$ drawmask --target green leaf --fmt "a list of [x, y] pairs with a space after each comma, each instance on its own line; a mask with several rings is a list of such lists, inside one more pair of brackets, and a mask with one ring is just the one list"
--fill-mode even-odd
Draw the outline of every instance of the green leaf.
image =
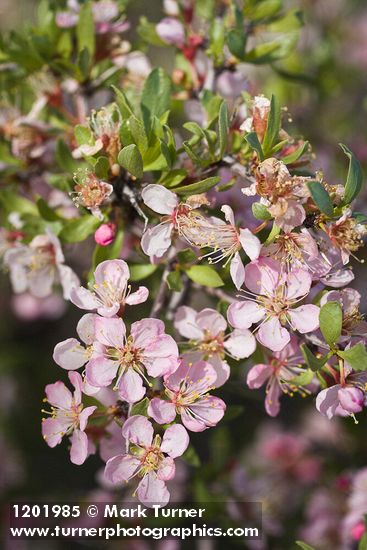
[[[263, 0], [262, 2], [256, 3], [254, 7], [249, 9], [249, 15], [252, 21], [256, 21], [257, 22], [262, 20], [271, 18], [279, 12], [282, 7], [282, 0]], [[245, 13], [248, 11], [246, 9]]]
[[184, 186], [174, 188], [174, 192], [180, 195], [184, 195], [189, 196], [191, 195], [205, 193], [213, 187], [220, 181], [220, 177], [216, 176], [215, 177], [211, 177], [195, 183]]
[[198, 258], [191, 248], [186, 248], [186, 249], [179, 251], [177, 255], [180, 265], [189, 264], [193, 262]]
[[272, 219], [272, 217], [267, 208], [267, 207], [259, 202], [257, 202], [252, 204], [252, 212], [255, 218], [260, 220], [264, 220], [264, 221]]
[[313, 353], [311, 351], [307, 346], [306, 344], [302, 344], [301, 347], [301, 351], [308, 366], [313, 372], [316, 372], [322, 368], [326, 363], [328, 359], [328, 356], [327, 356], [320, 358], [315, 357]]
[[338, 351], [338, 355], [343, 359], [350, 365], [353, 370], [362, 371], [367, 370], [367, 353], [366, 346], [360, 342], [349, 349], [342, 351]]
[[171, 84], [171, 80], [162, 68], [155, 68], [150, 74], [146, 80], [142, 93], [141, 100], [141, 108], [146, 129], [150, 130], [152, 121], [154, 116], [159, 118], [168, 110], [170, 106]]
[[37, 207], [40, 215], [42, 219], [43, 219], [50, 222], [62, 220], [62, 218], [56, 214], [56, 212], [51, 208], [50, 207], [43, 198], [39, 198], [37, 201]]
[[199, 266], [195, 265], [186, 270], [186, 273], [191, 280], [200, 285], [215, 288], [223, 285], [224, 283], [222, 279], [213, 267], [209, 266]]
[[107, 246], [103, 246], [97, 245], [95, 248], [93, 256], [93, 264], [94, 270], [98, 264], [106, 260], [110, 260], [118, 258], [120, 254], [123, 243], [124, 234], [122, 230], [119, 230], [114, 240], [111, 244]]
[[302, 145], [293, 152], [281, 158], [281, 159], [286, 165], [295, 163], [304, 153], [309, 147], [309, 142], [305, 141]]
[[321, 306], [319, 317], [320, 329], [326, 341], [330, 347], [333, 347], [338, 341], [341, 335], [342, 327], [343, 315], [341, 306], [339, 302], [334, 301], [330, 301]]
[[78, 52], [82, 52], [85, 47], [89, 52], [91, 59], [94, 55], [95, 47], [95, 27], [92, 9], [92, 4], [88, 1], [82, 5], [79, 15], [78, 23], [76, 31], [78, 48]]
[[96, 231], [99, 226], [101, 222], [95, 217], [89, 214], [87, 214], [79, 218], [68, 220], [65, 223], [64, 227], [60, 233], [60, 239], [65, 242], [74, 243], [83, 241], [90, 235]]
[[74, 131], [75, 138], [79, 146], [82, 145], [91, 143], [93, 139], [92, 133], [89, 127], [87, 127], [79, 124], [75, 126]]
[[247, 36], [244, 30], [237, 29], [233, 29], [228, 32], [227, 38], [227, 44], [229, 49], [232, 54], [240, 60], [242, 60], [244, 56], [247, 39]]
[[358, 550], [367, 550], [367, 533], [364, 533], [359, 543]]
[[91, 57], [89, 51], [85, 46], [82, 51], [80, 53], [78, 59], [78, 67], [79, 67], [82, 78], [82, 80], [86, 80], [88, 78], [91, 62]]
[[178, 185], [186, 178], [187, 174], [188, 173], [184, 170], [180, 169], [173, 169], [175, 170], [171, 170], [167, 173], [162, 175], [158, 183], [168, 188], [173, 188]]
[[273, 225], [271, 230], [265, 242], [264, 243], [265, 246], [271, 244], [279, 234], [281, 230], [279, 226], [277, 226], [273, 221]]
[[308, 182], [308, 187], [310, 191], [312, 197], [319, 210], [325, 214], [330, 217], [333, 215], [333, 204], [328, 193], [324, 187], [319, 181]]
[[131, 416], [138, 415], [140, 415], [148, 417], [148, 411], [147, 413], [149, 402], [149, 400], [146, 396], [145, 398], [138, 402], [133, 405], [131, 411]]
[[129, 266], [130, 270], [130, 279], [131, 281], [136, 282], [147, 278], [151, 275], [156, 271], [158, 266], [157, 265], [147, 264], [134, 264], [136, 265], [131, 265]]
[[199, 457], [195, 449], [192, 445], [189, 445], [189, 446], [181, 458], [188, 464], [191, 466], [198, 467], [202, 464]]
[[220, 107], [218, 120], [219, 136], [219, 150], [220, 158], [222, 158], [226, 150], [227, 145], [229, 125], [228, 120], [228, 110], [227, 105], [224, 100]]
[[295, 377], [286, 381], [293, 385], [298, 386], [305, 386], [311, 383], [314, 376], [314, 372], [310, 369], [306, 369], [308, 370], [305, 370]]
[[123, 148], [120, 152], [118, 156], [118, 161], [120, 165], [137, 178], [141, 178], [143, 175], [143, 160], [138, 148], [134, 143]]
[[273, 148], [279, 138], [279, 134], [281, 126], [281, 111], [279, 103], [274, 95], [272, 95], [270, 109], [267, 122], [267, 126], [262, 144], [262, 148], [265, 156], [266, 157], [271, 154]]
[[0, 190], [0, 201], [9, 214], [10, 213], [15, 211], [20, 214], [24, 214], [26, 213], [36, 215], [39, 213], [35, 204], [27, 199], [19, 195], [18, 191], [8, 188]]
[[144, 154], [148, 148], [148, 142], [143, 123], [136, 116], [131, 116], [128, 121], [130, 131], [133, 138], [140, 151], [141, 155], [145, 155]]
[[296, 541], [296, 544], [303, 550], [316, 550], [315, 548], [302, 541]]
[[250, 147], [256, 151], [261, 162], [262, 161], [263, 161], [265, 157], [264, 158], [264, 153], [261, 145], [258, 138], [257, 134], [254, 132], [250, 132], [244, 138], [250, 146]]
[[360, 163], [349, 148], [343, 144], [339, 144], [343, 151], [349, 158], [349, 167], [347, 176], [347, 180], [345, 185], [344, 198], [344, 203], [349, 204], [355, 199], [360, 192], [362, 188], [363, 182], [363, 176]]
[[106, 180], [108, 178], [108, 174], [110, 169], [109, 161], [107, 157], [102, 156], [98, 158], [96, 163], [94, 167], [94, 171], [97, 177], [102, 180]]
[[176, 270], [169, 273], [167, 279], [167, 283], [170, 290], [178, 292], [182, 291], [183, 285], [181, 277], [181, 274], [179, 270]]
[[63, 140], [59, 139], [56, 144], [55, 158], [58, 164], [63, 171], [73, 173], [77, 167], [77, 163], [74, 158], [73, 158], [69, 148]]
[[130, 117], [130, 116], [134, 116], [134, 113], [132, 107], [127, 98], [125, 94], [122, 90], [120, 90], [114, 86], [112, 86], [113, 91], [114, 90], [116, 97], [116, 102], [122, 115], [123, 119], [126, 119]]

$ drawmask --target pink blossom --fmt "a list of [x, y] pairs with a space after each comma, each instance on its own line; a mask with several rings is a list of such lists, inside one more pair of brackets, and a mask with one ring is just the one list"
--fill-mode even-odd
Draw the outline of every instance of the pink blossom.
[[163, 400], [159, 398], [153, 398], [150, 402], [148, 409], [149, 415], [160, 424], [166, 424], [174, 421], [177, 413], [179, 414], [184, 425], [188, 429], [195, 432], [200, 432], [208, 428], [213, 427], [221, 420], [225, 412], [226, 405], [220, 398], [209, 395], [209, 391], [215, 388], [215, 383], [217, 376], [215, 370], [210, 364], [203, 361], [195, 363], [186, 363], [182, 361], [180, 367], [172, 374], [164, 378], [165, 394], [169, 400]]
[[351, 255], [355, 259], [355, 254], [364, 243], [363, 240], [367, 233], [367, 226], [358, 222], [357, 219], [352, 216], [352, 212], [350, 208], [347, 208], [342, 215], [336, 222], [330, 223], [324, 226], [325, 232], [329, 238], [333, 247], [340, 251], [343, 264], [345, 266], [348, 262]]
[[186, 237], [190, 244], [199, 248], [211, 248], [214, 250], [202, 257], [209, 257], [209, 263], [218, 263], [219, 261], [226, 260], [224, 267], [230, 262], [230, 273], [233, 281], [237, 289], [241, 287], [244, 281], [245, 275], [245, 269], [239, 252], [242, 248], [251, 260], [256, 260], [259, 256], [261, 248], [261, 243], [257, 237], [247, 228], [241, 228], [237, 229], [232, 208], [227, 205], [222, 205], [221, 210], [225, 215], [226, 223], [216, 217], [197, 219], [197, 231], [191, 234], [187, 233]]
[[108, 224], [103, 224], [95, 231], [94, 238], [96, 243], [102, 246], [107, 246], [111, 244], [115, 240], [116, 232], [116, 224], [112, 223], [106, 223]]
[[178, 348], [173, 338], [165, 333], [165, 327], [163, 322], [157, 319], [148, 318], [132, 323], [129, 337], [126, 333], [126, 328], [121, 318], [103, 318], [98, 316], [95, 320], [95, 336], [96, 340], [93, 356], [86, 366], [86, 379], [92, 386], [101, 387], [109, 386], [117, 375], [114, 389], [118, 390], [120, 397], [130, 403], [136, 402], [142, 399], [146, 391], [142, 381], [145, 379], [144, 368], [148, 375], [154, 377], [172, 374], [178, 367]]
[[277, 416], [280, 410], [280, 397], [283, 393], [292, 395], [298, 389], [291, 381], [304, 371], [299, 366], [303, 361], [298, 342], [296, 338], [292, 337], [289, 343], [280, 352], [274, 352], [273, 356], [269, 358], [268, 363], [258, 364], [254, 365], [247, 374], [247, 385], [252, 389], [258, 389], [266, 383], [266, 388], [265, 409], [268, 414], [273, 417]]
[[345, 381], [325, 389], [318, 394], [316, 400], [316, 407], [319, 412], [330, 419], [335, 415], [343, 416], [350, 415], [352, 416], [356, 413], [361, 412], [364, 406], [365, 396], [365, 391], [367, 380], [367, 372], [350, 373], [345, 377]]
[[96, 311], [101, 315], [107, 317], [112, 317], [124, 310], [125, 305], [134, 305], [142, 303], [147, 300], [149, 291], [146, 287], [139, 287], [137, 291], [130, 293], [131, 288], [128, 284], [130, 273], [127, 263], [123, 260], [106, 260], [98, 265], [94, 273], [95, 282], [90, 291], [83, 287], [74, 288], [71, 293], [70, 298], [73, 304], [82, 309]]
[[143, 416], [137, 415], [129, 418], [124, 424], [122, 430], [122, 435], [132, 446], [129, 453], [118, 455], [108, 460], [105, 470], [105, 477], [114, 484], [125, 483], [137, 475], [140, 479], [136, 492], [140, 502], [149, 507], [155, 504], [166, 505], [171, 497], [165, 482], [172, 479], [175, 475], [175, 466], [174, 459], [183, 454], [189, 445], [189, 437], [184, 427], [176, 424], [169, 427], [161, 438], [158, 434], [154, 436], [153, 425]]
[[50, 447], [54, 447], [60, 443], [64, 435], [70, 436], [71, 445], [70, 454], [70, 458], [73, 463], [79, 465], [83, 464], [87, 457], [88, 453], [88, 440], [85, 430], [88, 418], [94, 411], [97, 407], [93, 406], [84, 408], [82, 402], [82, 391], [83, 383], [80, 374], [75, 372], [69, 372], [69, 379], [75, 389], [73, 395], [70, 391], [61, 381], [46, 386], [46, 400], [51, 406], [51, 412], [42, 411], [52, 416], [42, 420], [42, 433], [45, 441]]
[[307, 271], [297, 268], [288, 273], [283, 272], [279, 263], [271, 259], [261, 257], [258, 261], [250, 263], [245, 269], [245, 277], [246, 285], [250, 292], [244, 291], [250, 297], [241, 302], [235, 302], [229, 306], [227, 317], [231, 325], [239, 329], [249, 328], [253, 323], [261, 322], [257, 330], [257, 338], [259, 342], [273, 351], [280, 351], [290, 342], [290, 335], [285, 325], [290, 325], [292, 330], [296, 330], [303, 334], [316, 330], [319, 325], [319, 308], [311, 303], [297, 307], [293, 307], [306, 297], [310, 290], [312, 282], [312, 277]]
[[[78, 369], [87, 363], [94, 356], [94, 348], [99, 346], [94, 346], [95, 336], [95, 322], [98, 315], [90, 313], [83, 316], [80, 320], [77, 326], [77, 333], [80, 339], [85, 345], [80, 344], [78, 340], [74, 338], [70, 338], [57, 344], [54, 349], [53, 358], [56, 363], [61, 367], [67, 370], [74, 370]], [[87, 394], [91, 392], [83, 392]]]
[[215, 310], [210, 308], [206, 308], [199, 312], [187, 306], [181, 306], [177, 310], [174, 320], [174, 326], [182, 336], [190, 339], [190, 343], [191, 351], [185, 354], [186, 359], [194, 363], [203, 359], [211, 364], [215, 369], [217, 376], [215, 383], [216, 388], [223, 385], [229, 377], [230, 370], [228, 364], [223, 357], [227, 354], [237, 359], [249, 357], [256, 350], [256, 340], [248, 329], [241, 330], [237, 329], [226, 336], [227, 323], [224, 317]]
[[171, 17], [166, 17], [161, 20], [156, 26], [156, 31], [161, 40], [169, 44], [174, 45], [179, 48], [183, 46], [185, 42], [185, 31], [184, 27], [180, 21], [175, 18]]
[[22, 244], [8, 250], [4, 256], [4, 262], [10, 271], [10, 277], [14, 292], [18, 294], [28, 290], [34, 296], [38, 298], [43, 298], [49, 296], [52, 292], [54, 284], [58, 283], [62, 286], [64, 298], [68, 299], [73, 288], [79, 284], [79, 279], [69, 266], [64, 265], [64, 257], [60, 243], [57, 237], [49, 231], [43, 235], [38, 235], [27, 245]]
[[74, 187], [74, 191], [69, 194], [77, 207], [81, 206], [88, 209], [96, 217], [103, 222], [103, 215], [100, 207], [106, 203], [113, 191], [113, 186], [110, 184], [102, 181], [92, 172], [88, 170], [79, 170], [74, 176], [74, 180], [76, 184]]

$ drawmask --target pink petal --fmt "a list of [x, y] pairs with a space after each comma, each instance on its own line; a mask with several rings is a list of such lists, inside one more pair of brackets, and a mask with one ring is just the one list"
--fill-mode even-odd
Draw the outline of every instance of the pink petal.
[[161, 185], [153, 184], [148, 184], [142, 191], [142, 198], [145, 204], [152, 210], [160, 214], [164, 214], [168, 215], [172, 214], [174, 210], [178, 204], [178, 200], [177, 195], [173, 193]]
[[252, 324], [257, 322], [264, 318], [265, 313], [265, 309], [261, 306], [254, 302], [245, 300], [240, 302], [235, 302], [230, 305], [227, 312], [227, 318], [230, 324], [234, 327], [238, 329], [248, 329]]
[[81, 286], [79, 287], [73, 287], [70, 292], [70, 301], [75, 305], [81, 309], [90, 310], [95, 310], [99, 307], [100, 303], [95, 295], [90, 291]]
[[79, 342], [79, 341], [73, 338], [68, 339], [56, 345], [53, 354], [53, 358], [56, 364], [63, 368], [67, 370], [75, 370], [81, 367], [86, 363], [88, 359], [88, 355], [86, 350]]
[[67, 410], [71, 408], [72, 404], [72, 395], [70, 391], [62, 381], [58, 381], [54, 383], [47, 385], [45, 389], [46, 396], [48, 401], [52, 406], [63, 409]]
[[275, 290], [278, 286], [281, 278], [280, 274], [281, 272], [280, 264], [270, 258], [261, 258], [249, 264], [245, 267], [245, 283], [247, 288], [252, 292], [256, 294], [263, 294], [272, 296]]
[[340, 383], [329, 388], [324, 389], [317, 395], [316, 402], [316, 407], [319, 412], [330, 419], [334, 416], [339, 406], [339, 389], [341, 388]]
[[364, 404], [364, 392], [360, 389], [356, 387], [350, 386], [345, 386], [347, 387], [340, 388], [338, 394], [340, 404], [343, 409], [350, 413], [357, 413], [362, 411]]
[[140, 463], [139, 459], [134, 457], [130, 455], [118, 455], [111, 458], [107, 461], [104, 473], [107, 480], [114, 484], [119, 484], [128, 481], [135, 473], [139, 467]]
[[257, 389], [261, 387], [273, 374], [273, 370], [270, 365], [266, 364], [255, 364], [249, 371], [247, 377], [247, 384], [250, 389]]
[[85, 344], [90, 345], [94, 343], [95, 337], [95, 322], [98, 317], [97, 315], [92, 313], [88, 313], [83, 316], [78, 323], [77, 328], [77, 333], [79, 337]]
[[312, 278], [311, 274], [307, 271], [303, 269], [295, 269], [288, 274], [286, 287], [287, 289], [287, 299], [294, 299], [305, 296], [309, 293], [312, 282]]
[[143, 384], [143, 380], [141, 376], [136, 372], [133, 369], [129, 368], [123, 375], [120, 380], [118, 390], [120, 397], [125, 400], [129, 403], [134, 403], [139, 401], [145, 396], [146, 390]]
[[319, 327], [319, 315], [320, 311], [319, 307], [312, 304], [307, 304], [288, 311], [288, 314], [291, 320], [291, 325], [302, 334], [314, 331]]
[[165, 457], [160, 464], [158, 469], [157, 471], [157, 475], [160, 480], [166, 481], [172, 479], [175, 475], [175, 465], [174, 460], [170, 457]]
[[170, 498], [170, 494], [163, 480], [160, 480], [154, 472], [150, 472], [149, 474], [145, 475], [139, 484], [137, 490], [137, 494], [139, 501], [143, 503], [146, 507], [151, 507], [154, 505], [159, 505], [164, 506], [168, 503]]
[[101, 285], [107, 284], [117, 291], [122, 291], [126, 288], [128, 280], [130, 276], [130, 272], [127, 263], [123, 260], [117, 259], [115, 260], [107, 260], [100, 263], [97, 267], [94, 273], [94, 276], [96, 284]]
[[261, 325], [258, 331], [257, 336], [259, 342], [273, 351], [280, 351], [289, 343], [290, 339], [290, 335], [287, 329], [283, 328], [277, 317], [272, 317]]
[[113, 360], [107, 359], [104, 357], [98, 357], [89, 361], [86, 368], [86, 376], [87, 382], [93, 386], [102, 387], [109, 386], [112, 382], [116, 376], [119, 366], [117, 362]]
[[165, 326], [162, 320], [151, 318], [144, 318], [139, 321], [132, 323], [130, 331], [134, 341], [134, 345], [138, 348], [145, 348], [149, 346], [161, 335], [165, 333]]
[[282, 228], [285, 233], [289, 233], [296, 227], [300, 226], [304, 222], [306, 215], [303, 206], [295, 201], [288, 201], [288, 206], [286, 212], [280, 216], [276, 218], [276, 222], [278, 226]]
[[278, 415], [280, 410], [280, 397], [282, 393], [280, 386], [275, 376], [267, 388], [267, 392], [265, 400], [265, 406], [266, 412], [270, 415], [268, 416], [274, 417]]
[[197, 325], [203, 332], [205, 331], [212, 336], [216, 336], [220, 333], [225, 331], [227, 327], [227, 323], [224, 317], [219, 313], [215, 310], [210, 308], [204, 308], [201, 312], [197, 314], [196, 319]]
[[148, 415], [154, 419], [157, 423], [162, 424], [167, 424], [173, 422], [176, 416], [176, 412], [175, 405], [169, 401], [165, 401], [157, 397], [150, 400], [148, 408]]
[[173, 458], [180, 456], [185, 452], [189, 444], [189, 436], [186, 430], [182, 425], [178, 424], [174, 424], [168, 428], [165, 432], [163, 436], [161, 447], [162, 452], [166, 453]]
[[126, 328], [124, 323], [121, 318], [111, 318], [97, 317], [95, 320], [95, 336], [98, 341], [102, 344], [106, 346], [118, 349], [122, 349], [125, 344]]
[[226, 221], [230, 224], [230, 225], [235, 226], [235, 220], [233, 210], [229, 205], [224, 205], [221, 207], [221, 211], [224, 213]]
[[149, 290], [145, 287], [144, 286], [140, 286], [137, 291], [136, 291], [132, 293], [125, 299], [125, 303], [129, 305], [136, 305], [145, 302], [148, 298], [149, 294]]
[[233, 356], [238, 359], [246, 358], [253, 354], [256, 349], [256, 340], [253, 334], [249, 330], [245, 329], [235, 329], [231, 334], [225, 341], [224, 344], [225, 349]]
[[250, 230], [246, 228], [247, 229], [239, 229], [239, 239], [242, 247], [245, 252], [249, 258], [253, 261], [257, 259], [260, 255], [261, 247], [262, 246], [260, 241]]
[[215, 383], [215, 387], [217, 388], [223, 385], [228, 379], [230, 375], [230, 368], [227, 362], [224, 360], [217, 354], [212, 356], [208, 361], [215, 371], [217, 376]]
[[127, 419], [123, 425], [122, 432], [123, 437], [128, 440], [133, 444], [145, 447], [149, 447], [152, 443], [154, 432], [151, 422], [145, 417], [141, 415], [136, 415]]
[[[208, 428], [213, 427], [223, 418], [226, 408], [225, 403], [218, 397], [208, 395], [202, 399], [196, 402], [185, 410], [182, 411], [181, 415], [182, 421], [186, 428], [195, 432], [200, 432]], [[191, 410], [193, 414], [189, 414]]]
[[185, 29], [181, 22], [177, 18], [166, 17], [161, 20], [156, 26], [156, 31], [161, 40], [169, 44], [179, 47], [183, 46], [185, 42]]
[[162, 257], [171, 245], [172, 238], [173, 224], [171, 223], [163, 223], [147, 229], [144, 233], [141, 240], [141, 247], [144, 253], [150, 257], [154, 256], [158, 258]]
[[88, 438], [85, 432], [77, 429], [74, 429], [73, 433], [70, 439], [71, 440], [70, 459], [73, 464], [80, 465], [84, 463], [88, 455]]
[[183, 336], [189, 339], [194, 339], [201, 340], [203, 337], [203, 333], [201, 329], [197, 326], [196, 320], [197, 312], [193, 308], [186, 306], [180, 306], [177, 310], [174, 319], [174, 326], [179, 333]]
[[242, 286], [244, 282], [245, 278], [245, 268], [239, 253], [237, 252], [233, 257], [230, 263], [230, 274], [235, 287], [239, 290]]
[[59, 444], [62, 439], [62, 433], [64, 433], [65, 427], [64, 423], [61, 423], [58, 419], [52, 418], [47, 418], [42, 421], [42, 434], [47, 445], [52, 448]]
[[89, 416], [93, 414], [93, 412], [98, 408], [95, 406], [90, 406], [83, 409], [79, 416], [79, 422], [80, 430], [83, 431], [85, 430]]

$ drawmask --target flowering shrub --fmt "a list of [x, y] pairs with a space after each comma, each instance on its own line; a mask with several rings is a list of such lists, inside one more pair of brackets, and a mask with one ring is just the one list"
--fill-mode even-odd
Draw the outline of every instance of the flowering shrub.
[[[137, 29], [130, 29], [123, 2], [108, 0], [72, 2], [56, 8], [53, 2], [40, 2], [39, 24], [1, 45], [7, 91], [1, 112], [1, 208], [4, 220], [0, 235], [1, 258], [14, 292], [44, 299], [62, 290], [63, 298], [84, 311], [73, 336], [55, 345], [54, 363], [67, 370], [74, 394], [60, 380], [46, 387], [46, 399], [51, 407], [41, 425], [45, 442], [52, 448], [70, 435], [70, 461], [79, 465], [98, 451], [105, 464], [105, 479], [120, 487], [136, 475], [136, 495], [145, 505], [168, 504], [170, 480], [176, 475], [174, 459], [182, 455], [189, 461], [195, 454], [190, 434], [216, 427], [226, 415], [226, 402], [218, 395], [247, 359], [247, 387], [252, 390], [265, 386], [265, 409], [270, 416], [278, 415], [283, 398], [298, 392], [325, 417], [354, 416], [364, 409], [367, 378], [366, 324], [359, 310], [360, 294], [351, 286], [354, 276], [351, 261], [359, 259], [365, 236], [367, 217], [357, 209], [363, 181], [359, 160], [345, 144], [340, 146], [349, 166], [338, 182], [329, 183], [326, 176], [315, 168], [315, 156], [309, 142], [295, 136], [276, 96], [252, 95], [244, 64], [272, 64], [286, 57], [296, 44], [301, 23], [298, 12], [285, 10], [281, 2], [247, 1], [242, 8], [231, 2], [163, 2], [165, 16], [156, 24], [142, 17]], [[175, 63], [169, 74], [160, 67], [153, 68], [149, 54], [151, 45], [170, 51]]]

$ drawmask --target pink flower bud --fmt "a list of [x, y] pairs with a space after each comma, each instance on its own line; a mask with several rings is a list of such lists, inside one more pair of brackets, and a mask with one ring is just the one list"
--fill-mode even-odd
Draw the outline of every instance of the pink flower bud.
[[358, 541], [361, 539], [365, 532], [365, 527], [364, 522], [360, 521], [362, 522], [357, 523], [351, 530], [351, 535], [353, 539], [354, 540]]
[[96, 230], [94, 237], [96, 243], [102, 246], [107, 246], [111, 244], [114, 240], [116, 235], [116, 225], [113, 223], [109, 223], [103, 224]]
[[156, 31], [159, 37], [166, 43], [180, 47], [185, 43], [185, 31], [183, 25], [177, 19], [168, 17], [163, 19], [158, 23], [156, 27]]

